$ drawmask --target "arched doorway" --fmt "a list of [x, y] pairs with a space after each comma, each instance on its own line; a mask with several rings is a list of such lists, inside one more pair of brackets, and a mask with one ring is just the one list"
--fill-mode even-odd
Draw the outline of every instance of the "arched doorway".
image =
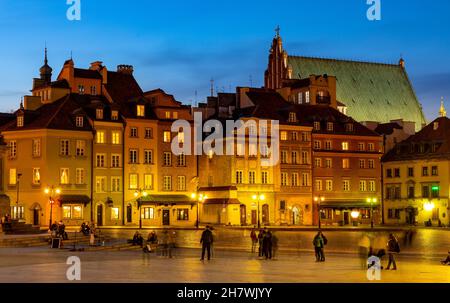
[[262, 224], [268, 224], [270, 222], [269, 217], [269, 206], [268, 204], [264, 204], [263, 206], [262, 204], [262, 219], [261, 217]]
[[295, 225], [303, 225], [303, 214], [301, 208], [300, 208], [296, 206], [292, 209], [292, 224]]
[[126, 218], [127, 222], [126, 220], [127, 223], [132, 223], [132, 205], [130, 204], [128, 204], [126, 210], [126, 216], [127, 220]]
[[242, 204], [240, 206], [240, 224], [242, 225], [246, 225], [246, 205]]
[[40, 225], [40, 216], [42, 209], [39, 203], [35, 202], [30, 208], [31, 214], [31, 219], [32, 225], [36, 226]]
[[101, 204], [97, 204], [97, 226], [103, 226], [103, 205]]

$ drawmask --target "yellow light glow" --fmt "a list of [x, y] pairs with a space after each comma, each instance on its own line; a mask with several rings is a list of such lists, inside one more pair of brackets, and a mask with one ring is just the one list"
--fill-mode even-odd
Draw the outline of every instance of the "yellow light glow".
[[134, 192], [134, 196], [137, 197], [138, 197], [139, 193], [138, 195], [138, 192]]
[[50, 191], [49, 188], [45, 188], [44, 192], [46, 193], [44, 194], [49, 194]]
[[148, 195], [148, 194], [145, 190], [143, 193], [144, 198], [145, 197], [149, 196]]
[[253, 195], [252, 198], [253, 200], [257, 200], [257, 195]]
[[358, 211], [353, 211], [351, 212], [351, 216], [354, 220], [355, 219], [359, 218], [360, 212]]
[[62, 193], [61, 192], [61, 191], [58, 187], [56, 190], [57, 195], [58, 194]]
[[264, 201], [265, 199], [265, 195], [263, 194], [261, 195], [260, 196], [260, 200]]
[[196, 194], [195, 193], [191, 193], [191, 198], [194, 199], [196, 198]]
[[425, 211], [432, 211], [435, 207], [434, 203], [426, 202], [428, 203], [424, 203], [424, 207]]

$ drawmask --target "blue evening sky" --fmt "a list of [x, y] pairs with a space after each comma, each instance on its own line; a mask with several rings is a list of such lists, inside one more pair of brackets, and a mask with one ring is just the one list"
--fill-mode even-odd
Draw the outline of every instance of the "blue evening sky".
[[215, 78], [215, 87], [226, 92], [238, 85], [245, 86], [251, 84], [261, 87], [267, 62], [268, 51], [276, 26], [280, 25], [285, 48], [291, 54], [393, 63], [397, 63], [402, 53], [406, 61], [406, 67], [428, 119], [436, 117], [441, 96], [450, 101], [450, 42], [449, 25], [450, 1], [446, 0], [382, 0], [382, 21], [370, 22], [366, 19], [367, 0], [322, 0], [268, 1], [228, 0], [224, 1], [176, 0], [125, 1], [121, 0], [82, 0], [81, 21], [70, 21], [66, 19], [67, 0], [0, 0], [0, 111], [10, 111], [17, 108], [21, 96], [29, 93], [33, 77], [37, 77], [43, 61], [43, 52], [45, 41], [49, 49], [49, 62], [54, 70], [54, 79], [72, 50], [76, 67], [88, 67], [90, 62], [100, 60], [111, 70], [119, 64], [134, 64], [136, 78], [144, 90], [162, 88], [184, 103], [201, 102], [208, 96], [211, 78]]

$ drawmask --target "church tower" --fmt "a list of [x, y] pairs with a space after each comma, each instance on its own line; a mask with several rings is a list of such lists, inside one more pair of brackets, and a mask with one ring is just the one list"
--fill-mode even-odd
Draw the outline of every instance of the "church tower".
[[444, 104], [444, 99], [445, 98], [441, 97], [441, 103], [439, 112], [439, 116], [442, 117], [446, 117], [447, 115], [447, 114]]
[[44, 64], [40, 69], [40, 78], [45, 84], [49, 84], [51, 82], [52, 74], [52, 69], [48, 64], [47, 51], [47, 47], [45, 47], [45, 53]]
[[268, 68], [265, 72], [265, 88], [276, 89], [281, 88], [283, 79], [288, 79], [292, 77], [292, 70], [288, 66], [288, 56], [286, 51], [284, 51], [282, 44], [282, 39], [280, 35], [280, 27], [278, 26], [275, 30], [276, 34], [273, 40], [272, 45], [270, 49]]

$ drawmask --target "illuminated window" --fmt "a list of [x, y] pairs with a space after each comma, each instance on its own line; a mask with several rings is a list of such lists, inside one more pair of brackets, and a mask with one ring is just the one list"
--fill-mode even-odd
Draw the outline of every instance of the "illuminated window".
[[117, 110], [113, 110], [111, 113], [111, 120], [115, 120], [114, 121], [118, 120], [119, 116], [119, 112]]
[[170, 176], [164, 176], [163, 179], [163, 190], [166, 191], [171, 191], [172, 189], [172, 177]]
[[61, 168], [60, 171], [60, 184], [69, 184], [69, 168]]
[[173, 119], [178, 119], [178, 112], [173, 112]]
[[72, 210], [71, 206], [65, 205], [63, 207], [63, 218], [66, 219], [71, 219], [72, 215], [71, 217], [71, 210]]
[[346, 192], [350, 191], [350, 180], [343, 180], [343, 191], [347, 191]]
[[287, 186], [288, 184], [288, 174], [284, 172], [282, 172], [281, 175], [281, 185], [283, 186]]
[[178, 140], [178, 143], [184, 143], [184, 141], [185, 137], [183, 132], [178, 132], [177, 136]]
[[96, 192], [98, 193], [102, 193], [106, 192], [106, 177], [104, 176], [97, 176], [96, 179]]
[[150, 207], [147, 207], [143, 208], [143, 213], [142, 215], [143, 219], [154, 219], [154, 208]]
[[182, 221], [188, 221], [189, 219], [189, 209], [177, 209], [177, 220]]
[[137, 116], [140, 117], [144, 117], [145, 115], [145, 105], [137, 105]]
[[326, 180], [326, 191], [332, 191], [333, 189], [333, 180]]
[[185, 191], [186, 189], [186, 177], [184, 176], [177, 176], [177, 190], [180, 191]]
[[342, 150], [347, 151], [348, 151], [349, 147], [349, 143], [347, 142], [342, 142]]
[[76, 127], [83, 127], [84, 123], [84, 119], [83, 116], [77, 116], [76, 119]]
[[24, 125], [24, 116], [20, 115], [22, 116], [18, 116], [17, 119], [17, 127], [23, 127]]
[[69, 156], [69, 149], [70, 145], [69, 144], [69, 140], [65, 139], [60, 141], [60, 155], [65, 156]]
[[129, 177], [129, 189], [137, 189], [138, 187], [138, 174], [130, 174]]
[[9, 171], [9, 185], [16, 185], [17, 183], [17, 170], [14, 168], [10, 168]]
[[120, 192], [121, 190], [121, 178], [116, 176], [115, 177], [111, 177], [111, 191], [114, 192]]
[[144, 164], [153, 164], [153, 151], [151, 150], [145, 150], [144, 153]]
[[117, 145], [121, 143], [120, 140], [120, 131], [112, 131], [112, 144]]
[[144, 189], [148, 190], [152, 190], [153, 188], [153, 175], [151, 174], [144, 174]]
[[82, 206], [73, 206], [72, 209], [72, 219], [81, 219], [82, 217]]
[[111, 219], [114, 220], [119, 220], [120, 216], [119, 218], [120, 211], [119, 213], [119, 208], [115, 207], [114, 207], [112, 208], [111, 209]]
[[292, 173], [291, 180], [291, 185], [294, 187], [298, 187], [299, 185], [299, 177], [298, 173]]
[[99, 130], [98, 132], [97, 130], [96, 136], [96, 140], [97, 144], [104, 144], [105, 142], [105, 131]]
[[349, 169], [350, 167], [350, 163], [349, 159], [342, 159], [342, 168], [345, 169]]
[[170, 143], [171, 139], [171, 132], [169, 131], [164, 131], [163, 134], [163, 142], [168, 143]]
[[96, 119], [102, 120], [103, 118], [103, 109], [96, 109]]
[[76, 168], [76, 184], [80, 185], [85, 184], [85, 172], [84, 168]]
[[9, 144], [9, 158], [11, 159], [15, 159], [17, 155], [17, 141], [10, 141]]
[[323, 191], [323, 184], [322, 180], [316, 180], [315, 183], [315, 190], [318, 191]]
[[41, 155], [41, 140], [39, 139], [33, 139], [33, 145], [32, 149], [33, 153], [33, 157], [40, 157]]
[[310, 93], [311, 92], [307, 91], [305, 93], [305, 103], [310, 103]]
[[280, 134], [280, 140], [283, 141], [287, 141], [288, 139], [288, 135], [287, 131], [281, 131]]
[[39, 185], [41, 181], [40, 170], [40, 168], [33, 168], [33, 179], [32, 181], [34, 185]]
[[302, 186], [304, 187], [309, 186], [309, 174], [307, 173], [302, 173]]
[[82, 94], [80, 95], [84, 94], [85, 90], [84, 86], [82, 85], [78, 85], [78, 88], [79, 94]]
[[77, 140], [76, 143], [76, 155], [79, 156], [83, 156], [85, 155], [85, 151], [86, 143], [84, 140]]
[[166, 119], [170, 119], [171, 115], [170, 116], [170, 112], [166, 111], [165, 113], [165, 117]]
[[364, 192], [367, 191], [367, 181], [363, 180], [360, 180], [359, 184], [359, 188], [360, 192]]

